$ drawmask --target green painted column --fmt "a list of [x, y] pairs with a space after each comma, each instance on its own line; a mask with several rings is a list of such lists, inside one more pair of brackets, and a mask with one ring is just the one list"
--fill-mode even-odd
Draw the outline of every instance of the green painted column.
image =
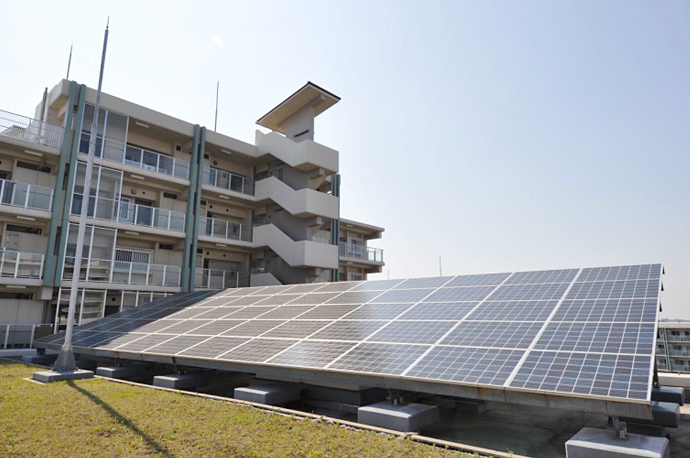
[[194, 265], [195, 259], [195, 251], [192, 253], [195, 227], [194, 220], [194, 205], [196, 200], [197, 188], [201, 188], [198, 182], [199, 145], [200, 135], [200, 129], [199, 125], [195, 125], [192, 143], [189, 180], [190, 184], [187, 201], [187, 207], [185, 223], [185, 231], [184, 250], [181, 277], [181, 287], [182, 291], [190, 291], [190, 267]]
[[62, 219], [60, 237], [58, 245], [58, 251], [53, 280], [53, 286], [59, 286], [61, 282], [62, 271], [67, 244], [67, 239], [69, 231], [69, 220], [71, 203], [76, 177], [78, 153], [80, 141], [86, 97], [87, 85], [81, 85], [79, 89], [78, 107], [76, 112], [71, 146], [70, 150], [69, 165], [66, 190], [63, 201], [62, 210]]
[[199, 143], [199, 149], [197, 169], [197, 185], [195, 189], [195, 195], [193, 213], [194, 213], [193, 224], [193, 230], [191, 252], [192, 254], [190, 270], [189, 290], [193, 291], [195, 287], [196, 255], [199, 235], [200, 203], [202, 191], [203, 179], [203, 162], [205, 151], [206, 131], [206, 127], [201, 127]]
[[56, 244], [58, 228], [58, 223], [61, 218], [65, 193], [63, 189], [67, 159], [70, 153], [74, 132], [72, 120], [76, 106], [78, 109], [78, 84], [73, 81], [70, 84], [62, 143], [60, 149], [60, 154], [57, 173], [52, 202], [52, 214], [49, 229], [47, 250], [46, 248], [45, 265], [43, 279], [43, 286], [53, 286], [56, 260]]
[[[340, 216], [340, 194], [341, 176], [338, 174], [334, 174], [332, 178], [332, 195], [338, 198], [338, 219]], [[331, 226], [332, 239], [332, 243], [337, 247], [339, 246], [340, 224], [340, 220], [339, 219], [332, 221]], [[335, 268], [337, 269], [332, 270], [332, 282], [335, 282], [339, 281], [339, 268]], [[338, 252], [339, 254], [339, 247]]]

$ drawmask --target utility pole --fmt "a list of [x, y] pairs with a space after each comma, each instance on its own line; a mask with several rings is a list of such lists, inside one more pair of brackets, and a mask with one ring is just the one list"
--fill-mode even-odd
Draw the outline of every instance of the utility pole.
[[93, 170], [97, 136], [100, 101], [109, 29], [109, 17], [105, 31], [96, 102], [94, 108], [93, 121], [91, 127], [87, 162], [84, 180], [83, 194], [77, 236], [77, 240], [73, 271], [70, 288], [69, 304], [65, 340], [54, 366], [53, 370], [57, 372], [63, 372], [76, 371], [76, 367], [72, 344], [73, 329], [78, 291], [78, 286], [81, 270], [84, 239], [89, 206], [91, 181]]

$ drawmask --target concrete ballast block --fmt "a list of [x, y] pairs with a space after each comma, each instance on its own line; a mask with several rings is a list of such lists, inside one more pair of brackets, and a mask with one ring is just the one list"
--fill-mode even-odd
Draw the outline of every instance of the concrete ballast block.
[[34, 372], [32, 378], [37, 381], [44, 383], [49, 383], [61, 381], [75, 380], [91, 378], [95, 375], [92, 371], [77, 369], [79, 370], [62, 372], [52, 371], [42, 371]]
[[120, 379], [122, 379], [133, 376], [135, 372], [131, 367], [125, 366], [115, 366], [113, 367], [101, 366], [96, 368], [96, 375], [106, 377]]
[[154, 377], [152, 385], [167, 388], [184, 390], [193, 388], [204, 384], [206, 380], [205, 376], [198, 374], [173, 374], [169, 375], [159, 375]]
[[655, 458], [670, 458], [670, 450], [668, 438], [660, 437], [653, 437], [634, 434], [629, 434], [627, 439], [618, 439], [613, 431], [584, 427], [565, 444], [567, 458], [632, 458], [636, 457]]
[[358, 422], [361, 423], [399, 431], [409, 432], [421, 430], [424, 427], [439, 421], [439, 410], [438, 406], [413, 403], [409, 403], [398, 405], [394, 405], [387, 401], [386, 401], [358, 408]]
[[661, 386], [663, 387], [653, 388], [652, 393], [651, 401], [667, 402], [671, 402], [676, 403], [680, 405], [684, 405], [685, 398], [684, 389], [679, 387], [671, 387]]
[[234, 389], [234, 398], [245, 401], [271, 405], [280, 405], [300, 399], [300, 389], [298, 385], [294, 384], [257, 384], [244, 387], [239, 387]]
[[42, 365], [51, 365], [55, 362], [57, 358], [57, 354], [49, 354], [51, 355], [45, 354], [44, 355], [38, 354], [32, 355], [26, 355], [22, 356], [22, 361], [33, 364]]

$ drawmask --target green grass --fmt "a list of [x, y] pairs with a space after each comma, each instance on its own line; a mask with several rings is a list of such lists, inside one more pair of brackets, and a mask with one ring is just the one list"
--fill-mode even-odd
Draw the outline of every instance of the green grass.
[[96, 379], [40, 385], [23, 380], [37, 368], [0, 359], [0, 456], [26, 457], [45, 456], [90, 456], [137, 457], [141, 456], [316, 457], [445, 457], [466, 458], [474, 455], [450, 451], [368, 431], [358, 431], [320, 422], [289, 417], [259, 410], [251, 407]]

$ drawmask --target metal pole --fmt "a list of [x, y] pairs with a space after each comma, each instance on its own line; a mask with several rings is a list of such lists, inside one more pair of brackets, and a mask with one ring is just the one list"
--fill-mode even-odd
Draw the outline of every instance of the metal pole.
[[71, 64], [72, 53], [73, 47], [73, 42], [70, 47], [70, 51], [69, 55], [67, 71], [66, 79], [69, 80], [69, 76]]
[[91, 127], [87, 162], [84, 183], [84, 190], [78, 227], [74, 266], [75, 271], [72, 276], [70, 288], [69, 304], [65, 340], [54, 366], [55, 371], [63, 372], [76, 370], [76, 366], [72, 346], [72, 337], [79, 281], [81, 269], [83, 247], [90, 196], [91, 181], [96, 145], [96, 141], [102, 84], [107, 46], [109, 22], [109, 18], [105, 29], [103, 47], [97, 94], [93, 117], [93, 122]]
[[439, 255], [439, 276], [443, 276], [442, 273], [442, 258], [440, 253]]
[[218, 110], [219, 90], [219, 78], [217, 81], [217, 87], [216, 102], [215, 117], [214, 128], [214, 132], [217, 131], [217, 126]]

